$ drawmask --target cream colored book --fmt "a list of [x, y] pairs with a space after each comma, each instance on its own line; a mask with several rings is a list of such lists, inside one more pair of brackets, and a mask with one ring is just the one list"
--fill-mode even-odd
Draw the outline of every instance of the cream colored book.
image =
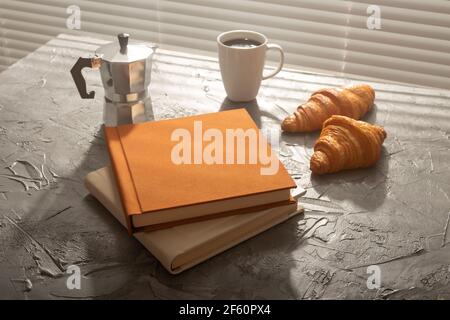
[[[293, 203], [256, 212], [230, 216], [198, 222], [175, 226], [170, 228], [146, 232], [140, 231], [133, 234], [139, 242], [155, 256], [170, 273], [177, 274], [198, 264], [282, 222], [304, 211], [297, 203]], [[125, 228], [126, 226], [125, 216], [113, 173], [109, 166], [87, 174], [85, 184], [90, 193], [102, 203]], [[294, 189], [292, 196], [297, 199], [298, 195]]]

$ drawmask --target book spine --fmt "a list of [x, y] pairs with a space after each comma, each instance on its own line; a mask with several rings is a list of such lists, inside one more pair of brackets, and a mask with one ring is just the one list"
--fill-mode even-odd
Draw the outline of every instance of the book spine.
[[142, 213], [141, 207], [137, 197], [135, 186], [131, 174], [118, 130], [116, 127], [104, 127], [106, 141], [114, 174], [125, 214], [128, 231], [131, 235], [134, 231], [131, 216], [134, 214], [138, 214]]

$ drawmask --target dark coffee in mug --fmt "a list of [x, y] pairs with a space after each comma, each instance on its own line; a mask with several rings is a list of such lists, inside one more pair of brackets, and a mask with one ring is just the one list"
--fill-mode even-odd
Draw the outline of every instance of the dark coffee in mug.
[[242, 38], [238, 39], [234, 39], [223, 42], [223, 44], [229, 47], [240, 48], [251, 48], [260, 46], [262, 44], [259, 42], [251, 39], [245, 38]]

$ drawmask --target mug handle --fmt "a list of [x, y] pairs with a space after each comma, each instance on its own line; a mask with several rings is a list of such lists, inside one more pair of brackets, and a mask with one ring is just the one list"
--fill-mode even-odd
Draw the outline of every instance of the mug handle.
[[264, 80], [270, 78], [274, 76], [280, 72], [283, 66], [284, 62], [284, 52], [280, 45], [274, 44], [269, 43], [268, 45], [267, 43], [267, 50], [272, 50], [270, 49], [277, 50], [280, 54], [280, 61], [278, 67], [271, 73], [265, 76], [263, 74], [262, 80]]

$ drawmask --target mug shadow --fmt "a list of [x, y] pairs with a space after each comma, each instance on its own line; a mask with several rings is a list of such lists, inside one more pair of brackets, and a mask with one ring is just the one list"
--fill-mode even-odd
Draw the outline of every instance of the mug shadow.
[[247, 102], [236, 102], [232, 101], [227, 98], [225, 98], [222, 103], [220, 107], [219, 111], [233, 110], [234, 109], [245, 108], [248, 112], [253, 120], [256, 124], [258, 128], [261, 128], [261, 111], [257, 101], [257, 99]]

